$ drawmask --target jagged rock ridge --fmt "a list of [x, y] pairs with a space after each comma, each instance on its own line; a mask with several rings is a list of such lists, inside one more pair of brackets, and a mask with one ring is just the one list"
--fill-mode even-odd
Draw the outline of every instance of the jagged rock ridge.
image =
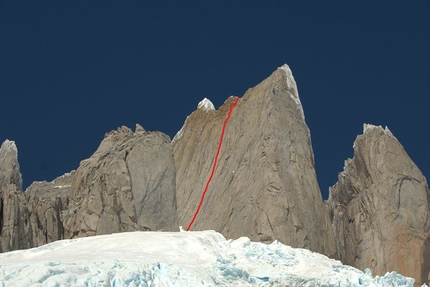
[[327, 205], [330, 211], [337, 245], [338, 256], [343, 263], [351, 265], [361, 269], [368, 267], [376, 274], [380, 275], [392, 270], [396, 270], [400, 273], [417, 279], [416, 286], [429, 282], [430, 270], [430, 196], [426, 179], [418, 168], [409, 157], [402, 146], [387, 128], [383, 129], [379, 126], [365, 125], [363, 134], [358, 136], [354, 143], [354, 157], [345, 162], [344, 171], [339, 174], [339, 181], [331, 188]]
[[163, 230], [170, 231], [177, 230], [178, 222], [176, 211], [175, 174], [173, 154], [169, 137], [159, 132], [146, 132], [139, 124], [134, 132], [124, 126], [107, 134], [97, 150], [92, 157], [82, 162], [77, 170], [59, 177], [51, 182], [42, 181], [32, 183], [26, 191], [22, 192], [22, 184], [15, 143], [6, 140], [0, 149], [0, 251], [2, 252], [38, 246], [61, 239], [136, 230]]
[[173, 156], [170, 140], [165, 134], [158, 132], [146, 132], [142, 127], [138, 125], [135, 133], [123, 126], [116, 131], [108, 133], [92, 157], [82, 162], [73, 179], [68, 197], [70, 207], [63, 214], [63, 221], [66, 228], [65, 234], [67, 238], [140, 230], [161, 230], [170, 231], [177, 230], [178, 224], [176, 212], [175, 176]]
[[[429, 190], [424, 177], [389, 130], [367, 125], [364, 134], [358, 137], [354, 144], [354, 158], [347, 160], [338, 182], [330, 191], [330, 197], [325, 206], [322, 200], [315, 174], [314, 161], [309, 130], [306, 124], [295, 81], [288, 66], [284, 65], [256, 87], [248, 90], [234, 109], [227, 128], [217, 168], [204, 204], [192, 230], [215, 229], [228, 238], [249, 237], [254, 241], [270, 242], [276, 239], [294, 247], [302, 247], [334, 257], [361, 269], [369, 266], [376, 275], [393, 270], [418, 279], [417, 284], [428, 282], [430, 270], [429, 209]], [[94, 155], [81, 163], [77, 170], [49, 182], [35, 182], [23, 193], [17, 150], [14, 142], [6, 140], [0, 148], [0, 252], [37, 246], [60, 239], [136, 230], [177, 230], [178, 225], [187, 225], [195, 211], [210, 172], [224, 121], [234, 97], [230, 97], [217, 111], [207, 98], [199, 104], [197, 110], [190, 115], [171, 143], [167, 135], [157, 132], [147, 132], [138, 124], [134, 133], [125, 126], [107, 134]]]

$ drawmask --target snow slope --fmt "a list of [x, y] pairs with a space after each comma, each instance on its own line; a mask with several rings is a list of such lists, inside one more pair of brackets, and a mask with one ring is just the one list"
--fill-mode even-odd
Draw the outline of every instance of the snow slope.
[[234, 240], [227, 240], [220, 234], [214, 231], [192, 232], [131, 232], [59, 241], [36, 248], [0, 254], [0, 286], [110, 286], [114, 287], [127, 286], [409, 286], [413, 286], [414, 279], [404, 277], [394, 272], [388, 273], [383, 277], [373, 278], [369, 271], [365, 273], [319, 254], [303, 249], [295, 249], [275, 241], [269, 245], [251, 242], [248, 238], [244, 237]]

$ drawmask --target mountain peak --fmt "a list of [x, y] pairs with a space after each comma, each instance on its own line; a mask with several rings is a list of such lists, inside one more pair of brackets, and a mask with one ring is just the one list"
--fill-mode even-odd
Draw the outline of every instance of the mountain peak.
[[[430, 194], [426, 180], [422, 173], [408, 155], [401, 144], [390, 131], [379, 126], [364, 124], [363, 134], [358, 136], [354, 142], [354, 157], [345, 162], [344, 171], [340, 173], [338, 181], [330, 190], [329, 198], [327, 202], [335, 235], [339, 259], [344, 263], [363, 269], [369, 266], [375, 274], [381, 275], [390, 270], [397, 270], [406, 276], [416, 278], [418, 283], [422, 284], [428, 281], [430, 263], [428, 260], [430, 252]], [[384, 246], [384, 252], [379, 247], [373, 243], [378, 242], [379, 246]]]
[[15, 142], [7, 139], [2, 143], [1, 148], [1, 150], [4, 150], [6, 152], [10, 150], [12, 150], [16, 152], [17, 152], [17, 148]]
[[297, 85], [292, 72], [290, 68], [287, 64], [285, 64], [280, 67], [279, 66], [277, 70], [282, 70], [285, 74], [285, 81], [286, 87], [289, 92], [290, 97], [294, 100], [297, 106], [297, 108], [300, 112], [302, 116], [303, 119], [305, 119], [303, 108], [300, 100]]
[[8, 184], [15, 184], [18, 190], [22, 191], [22, 178], [20, 172], [19, 164], [18, 159], [18, 151], [14, 141], [6, 140], [2, 144], [0, 148], [0, 188]]
[[[229, 97], [216, 111], [208, 113], [198, 111], [191, 114], [172, 142], [176, 169], [176, 194], [179, 223], [184, 226], [189, 223], [201, 199], [202, 191], [208, 186], [206, 195], [198, 216], [193, 226], [193, 230], [214, 229], [231, 238], [238, 238], [245, 235], [256, 241], [269, 242], [275, 239], [295, 247], [305, 248], [330, 255], [335, 254], [334, 239], [328, 214], [323, 204], [315, 173], [309, 130], [305, 122], [294, 78], [288, 66], [284, 65], [275, 71], [267, 78], [255, 86], [247, 90], [235, 107], [230, 109], [236, 97]], [[217, 165], [209, 186], [205, 185], [213, 164], [216, 159]], [[316, 211], [315, 215], [307, 212], [309, 205]], [[198, 106], [203, 107], [208, 100], [204, 99]], [[220, 150], [219, 157], [213, 158], [216, 150]], [[222, 147], [218, 144], [224, 131]], [[225, 121], [230, 114], [227, 126]]]
[[395, 139], [396, 142], [398, 142], [397, 138], [394, 136], [387, 126], [386, 125], [384, 129], [381, 125], [376, 125], [363, 123], [363, 132], [362, 134], [357, 136], [356, 140], [354, 141], [353, 146], [354, 150], [362, 145], [358, 143], [363, 140], [361, 139], [364, 137], [368, 138], [369, 137], [378, 137], [383, 135], [385, 136], [389, 136], [389, 138]]
[[378, 126], [370, 124], [363, 123], [363, 134], [367, 134], [366, 133], [371, 131], [372, 130], [376, 130], [384, 132], [385, 134], [393, 136], [391, 132], [386, 125], [385, 129], [380, 126], [380, 125]]
[[215, 110], [215, 108], [213, 104], [209, 99], [205, 98], [201, 101], [200, 101], [197, 107], [198, 109], [201, 108], [206, 112], [210, 111], [211, 110]]

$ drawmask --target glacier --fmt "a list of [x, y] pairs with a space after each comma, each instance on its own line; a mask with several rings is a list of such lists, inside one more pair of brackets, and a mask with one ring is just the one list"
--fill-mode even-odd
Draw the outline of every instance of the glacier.
[[185, 232], [131, 232], [57, 241], [37, 248], [9, 252], [0, 254], [0, 286], [108, 286], [112, 287], [141, 286], [316, 286], [413, 286], [415, 280], [393, 272], [373, 277], [368, 269], [364, 272], [322, 255], [305, 249], [292, 248], [275, 241], [268, 245], [251, 241], [246, 236], [235, 240], [225, 238], [220, 233], [213, 231], [197, 231]]

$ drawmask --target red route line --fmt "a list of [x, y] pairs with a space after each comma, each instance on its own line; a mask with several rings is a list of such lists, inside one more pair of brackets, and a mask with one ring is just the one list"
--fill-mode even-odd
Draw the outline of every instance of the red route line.
[[225, 119], [221, 135], [220, 140], [212, 169], [211, 174], [206, 184], [206, 186], [203, 192], [200, 202], [196, 211], [193, 217], [186, 230], [187, 231], [189, 231], [197, 216], [199, 212], [210, 183], [213, 177], [216, 167], [223, 140], [226, 126], [232, 112], [233, 108], [237, 103], [239, 98], [237, 96], [234, 103], [230, 105], [230, 109], [228, 113], [227, 118]]

